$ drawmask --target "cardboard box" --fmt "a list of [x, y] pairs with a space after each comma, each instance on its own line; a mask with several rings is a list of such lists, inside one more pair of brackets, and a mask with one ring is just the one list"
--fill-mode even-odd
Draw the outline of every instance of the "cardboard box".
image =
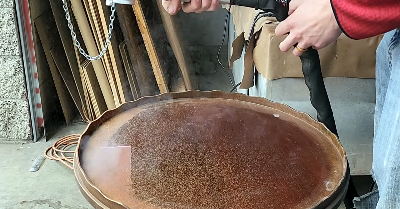
[[[235, 27], [236, 34], [239, 34], [232, 45], [232, 54], [230, 64], [230, 68], [233, 62], [241, 57], [245, 41], [249, 42], [247, 49], [244, 55], [244, 76], [240, 88], [245, 89], [253, 86], [254, 68], [268, 80], [272, 80], [282, 78], [292, 78], [303, 77], [300, 59], [292, 54], [291, 49], [287, 52], [283, 52], [279, 50], [279, 44], [283, 41], [285, 37], [279, 37], [275, 35], [275, 28], [279, 23], [273, 18], [261, 18], [254, 26], [254, 33], [250, 38], [249, 33], [252, 27], [254, 19], [258, 12], [254, 9], [242, 7], [232, 6], [231, 10]], [[375, 61], [376, 49], [383, 36], [383, 35], [361, 40], [353, 40], [342, 34], [339, 39], [327, 47], [319, 51], [323, 76], [328, 77], [370, 78], [375, 78]]]

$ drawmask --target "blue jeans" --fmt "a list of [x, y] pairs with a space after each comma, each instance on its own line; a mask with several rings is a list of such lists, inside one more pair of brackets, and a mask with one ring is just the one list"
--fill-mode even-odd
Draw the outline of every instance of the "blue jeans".
[[376, 103], [374, 123], [374, 132], [373, 155], [372, 175], [376, 182], [379, 190], [373, 192], [355, 200], [356, 208], [360, 208], [367, 209], [371, 208], [382, 209], [400, 209], [400, 28], [386, 33], [377, 50], [376, 71]]

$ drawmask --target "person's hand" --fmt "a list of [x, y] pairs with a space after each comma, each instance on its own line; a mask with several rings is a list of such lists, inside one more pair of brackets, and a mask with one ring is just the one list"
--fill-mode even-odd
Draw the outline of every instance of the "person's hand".
[[311, 47], [318, 50], [327, 46], [335, 41], [340, 36], [342, 32], [335, 18], [331, 5], [330, 0], [292, 0], [289, 5], [289, 17], [278, 25], [275, 31], [276, 35], [281, 36], [289, 33], [285, 40], [279, 46], [281, 51], [287, 51], [296, 44], [300, 48], [296, 48], [292, 51], [294, 55], [299, 56], [303, 53], [304, 49]]
[[181, 1], [182, 0], [162, 0], [162, 4], [164, 8], [170, 15], [174, 15], [182, 8], [183, 11], [187, 13], [193, 12], [200, 13], [206, 11], [214, 11], [218, 8], [219, 4], [219, 0], [193, 0], [189, 3], [184, 3], [182, 6]]

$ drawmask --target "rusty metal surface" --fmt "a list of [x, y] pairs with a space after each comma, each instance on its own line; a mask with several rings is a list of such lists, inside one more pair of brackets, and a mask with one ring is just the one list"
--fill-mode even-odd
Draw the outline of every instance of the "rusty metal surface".
[[147, 97], [134, 102], [127, 103], [116, 109], [107, 112], [89, 125], [80, 140], [74, 163], [75, 174], [82, 192], [91, 204], [98, 208], [317, 208], [322, 205], [329, 205], [333, 201], [339, 201], [348, 181], [348, 167], [344, 151], [337, 138], [322, 125], [307, 115], [296, 111], [284, 105], [271, 102], [261, 98], [250, 97], [240, 94], [230, 94], [217, 91], [211, 92], [193, 92], [171, 93], [153, 97]]

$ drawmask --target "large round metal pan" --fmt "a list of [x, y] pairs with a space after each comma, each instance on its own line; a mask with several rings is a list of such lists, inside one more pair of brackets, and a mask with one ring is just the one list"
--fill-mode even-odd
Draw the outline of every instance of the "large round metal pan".
[[117, 108], [106, 112], [97, 120], [90, 123], [80, 139], [74, 160], [74, 170], [77, 181], [82, 193], [95, 208], [138, 208], [142, 209], [181, 208], [191, 209], [198, 208], [283, 208], [287, 209], [308, 208], [338, 208], [345, 194], [349, 179], [349, 171], [345, 153], [336, 136], [329, 131], [325, 126], [303, 113], [298, 112], [285, 105], [271, 102], [266, 99], [216, 91], [210, 92], [191, 91], [182, 93], [170, 93], [142, 99], [124, 104]]

